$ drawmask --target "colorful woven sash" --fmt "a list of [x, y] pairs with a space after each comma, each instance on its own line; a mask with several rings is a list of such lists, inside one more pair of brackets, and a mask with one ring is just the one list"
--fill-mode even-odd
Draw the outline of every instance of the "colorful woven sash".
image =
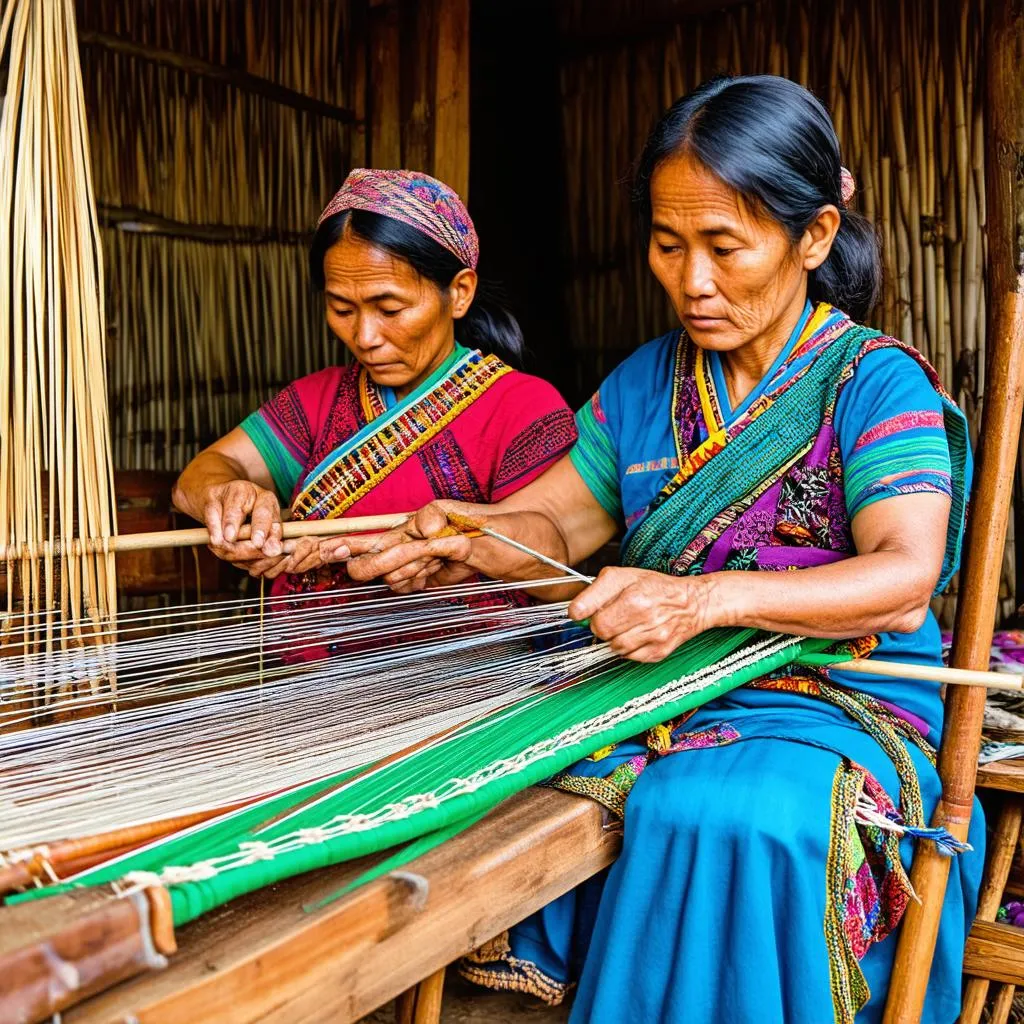
[[[679, 470], [653, 502], [624, 548], [623, 563], [679, 575], [692, 571], [699, 554], [810, 450], [823, 426], [832, 416], [840, 389], [865, 353], [883, 347], [898, 347], [920, 363], [941, 398], [952, 465], [954, 495], [946, 555], [939, 587], [944, 588], [957, 562], [965, 512], [968, 453], [967, 424], [962, 412], [944, 391], [933, 369], [915, 350], [872, 329], [857, 325], [837, 311], [821, 305], [808, 325], [809, 337], [802, 340], [761, 396], [727, 428], [716, 432], [680, 462]], [[689, 339], [681, 333], [676, 356], [677, 373], [685, 364]], [[699, 481], [698, 486], [686, 487], [691, 480]]]
[[409, 396], [394, 408], [379, 416], [364, 430], [337, 448], [311, 472], [293, 503], [292, 516], [296, 519], [338, 518], [409, 458], [431, 441], [511, 368], [493, 356], [471, 351], [462, 356], [440, 380]]

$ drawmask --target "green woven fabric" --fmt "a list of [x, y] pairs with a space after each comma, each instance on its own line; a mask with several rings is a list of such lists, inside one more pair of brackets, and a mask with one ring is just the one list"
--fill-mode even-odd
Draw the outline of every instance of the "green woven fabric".
[[[654, 665], [623, 662], [591, 679], [539, 692], [452, 733], [444, 739], [335, 789], [344, 775], [305, 786], [121, 858], [80, 877], [77, 884], [96, 884], [121, 878], [130, 871], [158, 871], [170, 865], [185, 866], [237, 849], [240, 843], [271, 840], [328, 824], [336, 815], [373, 814], [401, 801], [426, 795], [408, 815], [224, 871], [209, 879], [169, 885], [176, 924], [187, 922], [232, 898], [306, 871], [379, 852], [459, 825], [488, 811], [505, 798], [556, 773], [600, 747], [624, 740], [809, 652], [821, 650], [827, 642], [795, 638], [766, 657], [752, 654], [749, 662], [714, 677], [703, 671], [735, 653], [740, 655], [766, 635], [747, 630], [713, 630], [691, 640], [666, 660]], [[469, 791], [459, 792], [461, 781], [510, 761], [539, 743], [545, 746], [543, 755], [506, 773], [495, 771]], [[651, 701], [648, 696], [660, 688], [697, 672], [709, 676], [706, 686], [698, 678], [687, 692]], [[309, 803], [292, 816], [261, 829], [260, 824], [330, 788], [324, 799]], [[622, 708], [631, 709], [622, 720], [610, 725], [599, 719]], [[68, 888], [68, 884], [23, 895], [18, 899], [34, 898]]]

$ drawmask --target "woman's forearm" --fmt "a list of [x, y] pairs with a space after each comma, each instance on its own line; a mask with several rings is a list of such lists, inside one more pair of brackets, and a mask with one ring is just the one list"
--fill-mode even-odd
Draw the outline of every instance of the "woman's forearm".
[[833, 564], [787, 572], [758, 572], [728, 571], [704, 575], [714, 625], [727, 625], [830, 638], [850, 638], [880, 632], [913, 632], [924, 622], [935, 581], [927, 566], [907, 552], [884, 550], [856, 556]]

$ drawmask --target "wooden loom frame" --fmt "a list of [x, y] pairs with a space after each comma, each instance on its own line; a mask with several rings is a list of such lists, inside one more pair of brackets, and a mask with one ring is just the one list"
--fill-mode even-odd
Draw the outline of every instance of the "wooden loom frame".
[[[127, 983], [65, 1014], [67, 1021], [91, 1022], [132, 1016], [141, 1021], [199, 1019], [213, 1011], [219, 1020], [310, 1021], [336, 1019], [339, 1012], [356, 1017], [422, 981], [399, 1001], [399, 1019], [423, 1023], [439, 1019], [442, 970], [445, 964], [606, 866], [617, 853], [617, 838], [602, 828], [599, 806], [565, 794], [536, 790], [510, 800], [485, 821], [410, 865], [408, 871], [384, 878], [314, 914], [303, 915], [301, 904], [335, 891], [359, 866], [339, 866], [279, 885], [271, 901], [257, 893], [229, 905], [182, 932], [182, 953], [167, 971]], [[1024, 216], [1024, 187], [1019, 168], [1024, 148], [1024, 87], [1018, 71], [1024, 61], [1024, 0], [989, 0], [985, 37], [987, 64], [987, 217], [990, 293], [987, 315], [991, 342], [978, 468], [960, 596], [953, 665], [982, 671], [988, 663], [1024, 396], [1024, 267], [1017, 225]], [[912, 878], [923, 903], [910, 906], [903, 926], [885, 1014], [886, 1024], [910, 1024], [920, 1018], [950, 862], [923, 843], [916, 851]], [[949, 696], [940, 760], [944, 796], [936, 815], [954, 834], [965, 837], [972, 803], [985, 690], [959, 687]], [[454, 102], [437, 133], [439, 174], [448, 180], [468, 183], [468, 97], [459, 94], [459, 75], [452, 71]], [[468, 80], [467, 39], [456, 62], [465, 61]]]

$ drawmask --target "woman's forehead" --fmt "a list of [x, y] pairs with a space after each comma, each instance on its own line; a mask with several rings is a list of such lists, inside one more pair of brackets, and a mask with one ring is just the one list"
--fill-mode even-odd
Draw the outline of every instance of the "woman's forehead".
[[327, 250], [324, 259], [324, 272], [327, 289], [331, 291], [332, 285], [362, 289], [366, 287], [385, 287], [394, 291], [418, 291], [422, 282], [416, 270], [406, 261], [346, 230], [338, 241]]
[[710, 230], [716, 226], [753, 228], [760, 219], [748, 201], [739, 193], [714, 174], [690, 153], [685, 152], [668, 158], [660, 163], [652, 175], [651, 188], [652, 228], [664, 227], [676, 230], [684, 224], [697, 230]]

